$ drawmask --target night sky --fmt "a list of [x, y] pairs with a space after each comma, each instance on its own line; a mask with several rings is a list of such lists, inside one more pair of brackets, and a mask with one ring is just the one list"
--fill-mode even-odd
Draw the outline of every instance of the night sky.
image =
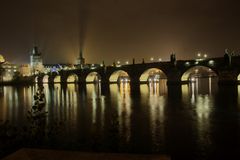
[[175, 52], [178, 59], [194, 58], [197, 52], [207, 53], [210, 57], [219, 56], [223, 56], [225, 47], [236, 51], [240, 51], [240, 6], [237, 1], [225, 0], [137, 0], [92, 0], [79, 2], [79, 0], [1, 0], [0, 9], [0, 54], [3, 54], [7, 60], [16, 63], [28, 63], [30, 51], [34, 44], [37, 44], [43, 54], [44, 63], [74, 63], [78, 55], [81, 43], [87, 63], [100, 63], [103, 59], [108, 65], [115, 60], [127, 61], [135, 57], [137, 62], [144, 58], [148, 59], [152, 57], [168, 60], [170, 53]]

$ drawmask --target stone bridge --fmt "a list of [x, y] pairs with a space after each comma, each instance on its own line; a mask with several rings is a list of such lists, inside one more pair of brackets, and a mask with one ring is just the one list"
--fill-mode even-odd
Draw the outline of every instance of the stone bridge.
[[231, 57], [227, 55], [223, 56], [225, 57], [203, 59], [199, 60], [177, 60], [172, 59], [166, 62], [161, 62], [145, 63], [135, 64], [135, 63], [127, 65], [120, 65], [104, 66], [93, 68], [68, 70], [61, 70], [57, 73], [58, 72], [44, 74], [40, 74], [35, 76], [35, 81], [39, 83], [78, 83], [82, 84], [87, 83], [95, 83], [99, 81], [103, 84], [114, 83], [118, 83], [120, 78], [129, 82], [134, 85], [148, 82], [151, 75], [157, 74], [159, 79], [166, 79], [168, 85], [178, 85], [190, 82], [191, 75], [214, 76], [218, 78], [218, 84], [238, 84], [240, 77], [239, 75], [240, 71], [240, 57]]

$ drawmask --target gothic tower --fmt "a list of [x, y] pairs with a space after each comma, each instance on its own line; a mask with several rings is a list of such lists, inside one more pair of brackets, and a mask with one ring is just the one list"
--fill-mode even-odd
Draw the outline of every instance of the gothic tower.
[[30, 64], [32, 71], [33, 74], [35, 74], [43, 71], [44, 67], [43, 66], [43, 62], [41, 54], [38, 50], [38, 47], [35, 46], [32, 51], [30, 57]]
[[85, 58], [83, 58], [83, 53], [81, 49], [79, 56], [79, 58], [77, 60], [76, 65], [81, 66], [81, 69], [85, 64]]

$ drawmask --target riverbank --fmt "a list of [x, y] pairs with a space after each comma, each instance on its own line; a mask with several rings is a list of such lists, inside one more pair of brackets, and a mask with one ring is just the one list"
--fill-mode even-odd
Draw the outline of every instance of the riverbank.
[[99, 153], [87, 152], [73, 151], [55, 150], [35, 149], [23, 148], [12, 154], [2, 159], [3, 160], [31, 160], [42, 160], [40, 159], [48, 160], [52, 159], [63, 160], [69, 160], [67, 159], [76, 160], [100, 160], [98, 159], [105, 160], [110, 160], [108, 159], [115, 160], [156, 160], [154, 159], [163, 160], [168, 160], [172, 159], [169, 156], [165, 155], [159, 155], [155, 154], [151, 155], [142, 154], [130, 154], [110, 153]]

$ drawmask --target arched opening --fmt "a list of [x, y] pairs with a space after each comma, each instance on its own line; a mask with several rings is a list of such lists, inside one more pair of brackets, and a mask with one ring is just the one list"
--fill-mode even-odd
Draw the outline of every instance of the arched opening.
[[193, 95], [198, 94], [210, 94], [215, 91], [216, 91], [218, 87], [217, 88], [218, 77], [217, 73], [210, 68], [209, 67], [201, 66], [194, 66], [186, 71], [182, 76], [181, 79], [182, 82], [190, 84], [187, 86]]
[[78, 76], [76, 74], [73, 74], [69, 75], [67, 79], [67, 83], [77, 83], [78, 81]]
[[206, 78], [213, 77], [217, 78], [217, 76], [216, 72], [211, 69], [211, 68], [203, 66], [195, 66], [189, 69], [182, 75], [181, 80], [182, 81], [187, 81], [194, 82], [196, 78]]
[[[144, 85], [147, 89], [149, 93], [154, 95], [158, 95], [162, 94], [166, 92], [167, 84], [166, 86], [167, 78], [167, 77], [165, 73], [161, 70], [157, 68], [150, 68], [143, 72], [139, 79], [140, 83], [142, 83], [140, 88], [141, 88], [143, 92]], [[148, 85], [144, 84], [147, 83]]]
[[61, 76], [57, 75], [56, 77], [55, 75], [54, 82], [55, 83], [61, 83]]
[[45, 83], [49, 83], [49, 76], [47, 75], [46, 74], [43, 78], [42, 82]]
[[92, 72], [88, 74], [86, 78], [86, 83], [97, 83], [101, 82], [101, 76], [96, 72]]
[[130, 82], [130, 78], [127, 72], [126, 72], [122, 70], [118, 70], [118, 71], [113, 72], [110, 77], [109, 80], [110, 83], [128, 83]]
[[167, 79], [167, 77], [165, 73], [161, 70], [157, 68], [151, 68], [149, 69], [142, 73], [142, 74], [139, 79], [139, 80], [141, 83], [154, 82], [158, 82], [162, 79]]

